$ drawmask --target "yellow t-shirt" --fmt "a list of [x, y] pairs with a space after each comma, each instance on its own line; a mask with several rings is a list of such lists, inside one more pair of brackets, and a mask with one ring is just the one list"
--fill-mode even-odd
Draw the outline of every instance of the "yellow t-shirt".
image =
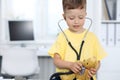
[[[82, 61], [83, 59], [87, 59], [94, 56], [98, 59], [96, 60], [100, 60], [106, 56], [106, 53], [100, 44], [98, 40], [98, 39], [94, 33], [90, 32], [88, 32], [87, 37], [86, 35], [85, 41], [83, 46], [81, 55], [80, 60]], [[60, 33], [56, 41], [52, 46], [48, 52], [51, 57], [55, 56], [54, 55], [54, 53], [58, 53], [61, 57], [63, 60], [68, 61], [75, 62], [77, 57], [76, 58], [76, 54], [71, 48], [68, 44], [68, 43], [63, 33]], [[77, 34], [72, 32], [67, 29], [67, 30], [64, 31], [68, 39], [71, 43], [73, 47], [77, 50], [78, 53], [81, 45], [81, 43], [83, 38], [86, 32], [86, 29], [83, 33]], [[61, 69], [57, 68], [57, 70], [56, 68], [57, 72], [64, 72], [69, 71], [65, 69]]]

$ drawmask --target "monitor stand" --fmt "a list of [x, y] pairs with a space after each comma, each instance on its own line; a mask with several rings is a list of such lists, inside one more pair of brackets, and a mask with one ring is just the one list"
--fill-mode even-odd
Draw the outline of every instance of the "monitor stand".
[[26, 47], [26, 44], [22, 43], [21, 45], [20, 43], [20, 47]]

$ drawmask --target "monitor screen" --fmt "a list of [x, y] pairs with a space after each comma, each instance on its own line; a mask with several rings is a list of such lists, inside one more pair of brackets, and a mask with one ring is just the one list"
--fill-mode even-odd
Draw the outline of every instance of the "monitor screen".
[[9, 33], [10, 42], [11, 41], [30, 41], [34, 40], [34, 36], [33, 23], [32, 21], [26, 21], [28, 20], [24, 21], [8, 21]]

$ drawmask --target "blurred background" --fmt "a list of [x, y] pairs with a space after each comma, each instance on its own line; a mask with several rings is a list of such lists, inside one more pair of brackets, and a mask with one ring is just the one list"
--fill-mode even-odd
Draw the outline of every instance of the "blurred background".
[[[39, 75], [38, 73], [39, 80], [49, 80], [50, 75], [55, 72], [55, 67], [52, 62], [52, 60], [49, 56], [47, 52], [50, 47], [55, 40], [60, 30], [58, 26], [58, 20], [63, 19], [62, 14], [63, 14], [62, 5], [62, 0], [0, 0], [0, 50], [5, 49], [3, 48], [20, 47], [31, 48], [36, 50], [36, 53], [38, 57], [40, 68]], [[98, 37], [102, 45], [108, 54], [108, 56], [104, 59], [103, 59], [101, 63], [101, 67], [98, 73], [97, 74], [97, 80], [106, 80], [110, 79], [112, 80], [116, 80], [120, 79], [120, 68], [119, 70], [120, 65], [119, 61], [120, 53], [120, 7], [120, 0], [87, 0], [87, 17], [91, 18], [93, 20], [92, 27], [90, 30], [95, 33]], [[67, 28], [66, 23], [63, 21], [61, 25], [63, 29]], [[90, 24], [89, 21], [86, 21], [85, 25], [86, 29]], [[22, 26], [20, 25], [24, 26], [24, 27], [19, 28], [17, 29], [14, 27], [18, 26]], [[11, 34], [14, 32], [15, 34], [19, 33], [19, 35], [15, 35]], [[31, 27], [25, 27], [26, 26], [30, 26]], [[15, 26], [13, 27], [10, 26]]]

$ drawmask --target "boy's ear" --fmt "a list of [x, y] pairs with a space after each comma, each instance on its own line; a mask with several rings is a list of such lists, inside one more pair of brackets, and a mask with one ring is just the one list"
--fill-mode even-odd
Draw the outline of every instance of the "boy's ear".
[[64, 19], [66, 20], [65, 14], [64, 13], [62, 14]]

